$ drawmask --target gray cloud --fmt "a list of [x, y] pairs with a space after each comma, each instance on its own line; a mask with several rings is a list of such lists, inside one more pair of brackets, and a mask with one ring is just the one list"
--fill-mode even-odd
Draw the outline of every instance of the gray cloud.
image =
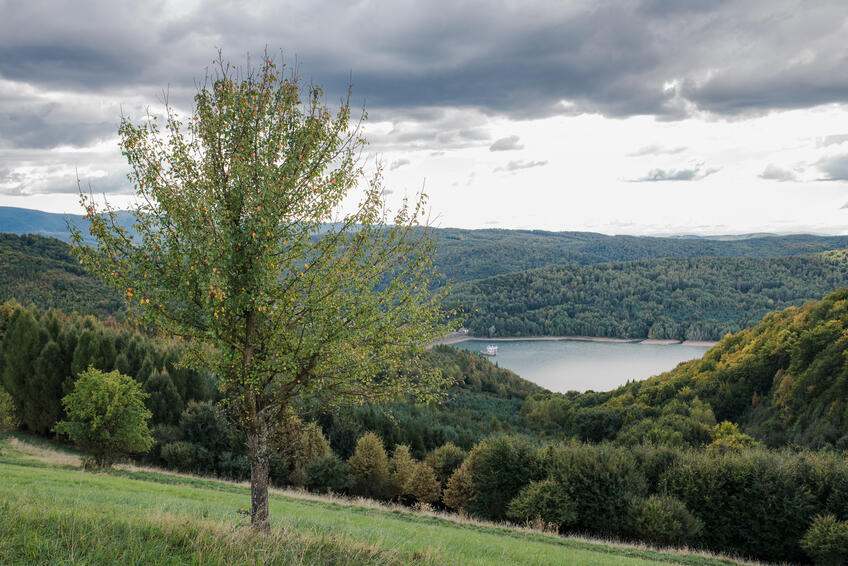
[[848, 181], [848, 154], [843, 154], [822, 159], [815, 165], [820, 169], [824, 176], [819, 180], [828, 181]]
[[494, 168], [494, 172], [512, 172], [546, 165], [549, 161], [531, 161], [513, 160], [508, 162], [506, 166]]
[[702, 179], [719, 171], [719, 169], [714, 168], [704, 169], [701, 165], [685, 169], [653, 169], [647, 173], [644, 177], [633, 179], [630, 182], [651, 182], [674, 181], [697, 181]]
[[390, 170], [394, 170], [411, 163], [411, 161], [407, 159], [399, 159], [392, 162], [389, 167]]
[[837, 145], [848, 141], [848, 134], [841, 134], [839, 135], [831, 135], [820, 138], [817, 140], [816, 145], [819, 148], [826, 147], [832, 145]]
[[488, 149], [493, 152], [498, 151], [506, 151], [523, 149], [524, 145], [519, 143], [519, 136], [515, 135], [513, 135], [496, 140]]
[[16, 3], [5, 6], [0, 31], [0, 73], [4, 78], [58, 90], [101, 92], [110, 89], [157, 90], [169, 84], [185, 96], [211, 59], [213, 46], [220, 45], [237, 61], [245, 51], [258, 52], [265, 45], [282, 47], [301, 62], [307, 79], [315, 79], [331, 92], [342, 93], [351, 70], [355, 95], [373, 108], [474, 107], [519, 118], [569, 112], [599, 112], [608, 116], [653, 115], [676, 119], [699, 109], [727, 116], [848, 101], [848, 76], [843, 71], [842, 28], [845, 7], [840, 0], [821, 1], [802, 10], [791, 0], [704, 3], [645, 0], [614, 4], [508, 1], [495, 11], [485, 2], [449, 2], [445, 0], [415, 4], [324, 2], [320, 6], [257, 2], [248, 10], [222, 0], [206, 1], [192, 7], [154, 2], [153, 8], [139, 12], [132, 2], [86, 1], [69, 4]]
[[[376, 150], [437, 150], [495, 146], [486, 126], [493, 115], [524, 119], [595, 112], [608, 117], [652, 116], [665, 121], [706, 113], [719, 118], [747, 117], [779, 109], [805, 108], [827, 103], [848, 103], [848, 75], [844, 71], [844, 3], [840, 0], [823, 0], [800, 9], [794, 0], [691, 2], [636, 0], [619, 3], [551, 3], [540, 0], [505, 0], [496, 11], [483, 0], [380, 4], [331, 0], [319, 3], [252, 2], [249, 9], [225, 0], [208, 0], [193, 4], [154, 0], [142, 10], [127, 0], [81, 0], [72, 3], [4, 2], [0, 24], [0, 170], [7, 170], [0, 191], [44, 191], [58, 183], [58, 172], [36, 187], [33, 169], [5, 166], [18, 149], [43, 150], [34, 162], [61, 163], [66, 169], [79, 165], [71, 155], [57, 161], [48, 153], [59, 146], [85, 148], [114, 136], [121, 110], [138, 117], [145, 104], [158, 105], [164, 88], [175, 106], [190, 109], [197, 82], [201, 83], [218, 45], [236, 65], [243, 65], [248, 51], [256, 61], [267, 44], [275, 57], [299, 68], [302, 78], [324, 86], [330, 104], [341, 98], [352, 81], [354, 107], [367, 106], [372, 121], [392, 121], [391, 132], [367, 136]], [[643, 180], [698, 179], [713, 173], [711, 169], [654, 170]], [[837, 161], [819, 165], [828, 180], [846, 178]], [[677, 154], [685, 149], [647, 146], [640, 155]], [[497, 170], [513, 172], [545, 163], [515, 161]], [[826, 146], [844, 142], [846, 136], [828, 136], [820, 142]], [[112, 174], [114, 164], [100, 168]]]
[[759, 178], [767, 180], [773, 180], [782, 182], [791, 181], [797, 181], [797, 176], [795, 172], [781, 168], [773, 164], [769, 164], [759, 176]]
[[631, 153], [627, 154], [630, 157], [639, 157], [651, 155], [664, 155], [662, 154], [670, 155], [677, 154], [686, 151], [687, 147], [682, 146], [678, 147], [669, 148], [659, 145], [653, 144], [651, 145], [645, 146]]

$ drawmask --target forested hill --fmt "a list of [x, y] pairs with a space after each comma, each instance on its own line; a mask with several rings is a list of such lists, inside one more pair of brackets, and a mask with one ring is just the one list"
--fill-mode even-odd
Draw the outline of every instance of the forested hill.
[[820, 298], [837, 288], [848, 286], [848, 262], [844, 253], [829, 253], [779, 258], [722, 258], [660, 259], [590, 265], [568, 264], [509, 274], [455, 285], [447, 300], [449, 307], [459, 306], [471, 314], [467, 324], [473, 334], [503, 336], [574, 335], [607, 337], [715, 340], [756, 323], [768, 312]]
[[[763, 258], [799, 255], [848, 247], [848, 236], [792, 235], [788, 236], [766, 235], [699, 237], [651, 237], [615, 236], [586, 232], [559, 232], [491, 229], [475, 230], [446, 228], [431, 230], [438, 243], [437, 264], [446, 280], [459, 282], [571, 262], [585, 265], [615, 261], [627, 261], [655, 258], [736, 257]], [[0, 207], [0, 232], [49, 236], [68, 241], [67, 220], [80, 226], [85, 224], [80, 215], [54, 214], [20, 208]], [[130, 214], [118, 212], [118, 222], [128, 227], [132, 223]]]
[[18, 236], [11, 234], [0, 234], [0, 303], [14, 299], [23, 304], [32, 304], [42, 308], [55, 308], [67, 312], [76, 311], [80, 313], [104, 316], [117, 313], [122, 307], [122, 302], [118, 296], [85, 270], [70, 254], [70, 247], [57, 239], [38, 236]]
[[710, 442], [709, 432], [717, 422], [728, 421], [740, 424], [743, 431], [772, 446], [797, 445], [814, 448], [829, 447], [848, 449], [848, 288], [830, 294], [822, 300], [767, 315], [758, 325], [725, 338], [698, 360], [682, 363], [674, 370], [643, 381], [630, 383], [611, 392], [537, 396], [528, 400], [521, 411], [531, 422], [541, 427], [552, 427], [578, 437], [597, 441], [611, 439], [624, 443], [648, 442], [696, 444]]
[[448, 228], [433, 231], [438, 241], [437, 264], [448, 280], [459, 282], [571, 262], [586, 265], [608, 262], [660, 258], [733, 257], [768, 258], [800, 255], [848, 247], [848, 236], [792, 235], [788, 236], [760, 235], [730, 239], [616, 236], [584, 232], [556, 232], [513, 230], [469, 230]]

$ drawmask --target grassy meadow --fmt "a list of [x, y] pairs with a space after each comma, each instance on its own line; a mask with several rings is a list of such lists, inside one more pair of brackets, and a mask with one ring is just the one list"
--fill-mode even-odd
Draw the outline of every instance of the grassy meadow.
[[351, 501], [275, 490], [271, 497], [272, 531], [269, 535], [252, 535], [240, 510], [250, 504], [247, 485], [166, 473], [127, 466], [104, 473], [83, 472], [77, 455], [25, 437], [5, 437], [0, 443], [0, 564], [73, 564], [77, 565], [122, 564], [431, 564], [435, 565], [568, 564], [580, 565], [733, 564], [738, 562], [704, 555], [664, 552], [634, 546], [610, 545], [549, 535], [542, 532], [477, 523], [426, 512], [417, 513], [362, 501]]

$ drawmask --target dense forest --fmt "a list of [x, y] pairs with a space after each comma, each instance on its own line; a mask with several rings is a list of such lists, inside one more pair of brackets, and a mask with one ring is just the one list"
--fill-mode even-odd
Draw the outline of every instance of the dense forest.
[[70, 246], [56, 239], [30, 235], [18, 236], [11, 234], [0, 234], [0, 303], [13, 299], [25, 304], [33, 304], [45, 309], [59, 309], [66, 312], [76, 311], [82, 314], [115, 315], [124, 307], [121, 299], [98, 279], [89, 274], [70, 253]]
[[[467, 324], [475, 335], [517, 336], [574, 335], [714, 340], [758, 322], [767, 312], [819, 298], [848, 282], [848, 259], [844, 253], [834, 251], [817, 254], [776, 258], [722, 258], [660, 259], [587, 265], [569, 263], [456, 284], [447, 299], [447, 307], [459, 307], [470, 314]], [[44, 308], [122, 318], [122, 302], [114, 293], [88, 274], [70, 254], [69, 246], [53, 238], [0, 234], [0, 301], [14, 300]]]
[[827, 252], [803, 256], [759, 259], [733, 258], [658, 259], [588, 265], [570, 264], [514, 273], [455, 285], [447, 301], [448, 306], [461, 308], [470, 314], [467, 324], [473, 334], [483, 336], [583, 335], [604, 337], [715, 340], [756, 323], [768, 312], [820, 298], [832, 290], [848, 285], [848, 264], [843, 253]]
[[584, 232], [557, 232], [514, 230], [470, 230], [448, 228], [432, 230], [438, 243], [437, 262], [446, 279], [453, 282], [460, 282], [560, 264], [575, 263], [586, 265], [616, 261], [629, 261], [660, 258], [735, 257], [764, 258], [790, 256], [813, 253], [848, 247], [848, 236], [826, 236], [796, 235], [786, 236], [764, 235], [753, 237], [725, 238], [692, 238], [613, 236]]
[[841, 289], [818, 301], [769, 314], [757, 325], [727, 337], [707, 352], [702, 359], [683, 363], [673, 370], [643, 381], [633, 382], [609, 392], [534, 395], [525, 402], [522, 412], [533, 425], [583, 440], [595, 441], [612, 440], [623, 444], [654, 443], [703, 446], [714, 440], [710, 432], [718, 422], [727, 421], [738, 424], [753, 439], [774, 447], [789, 446], [848, 449], [848, 289]]

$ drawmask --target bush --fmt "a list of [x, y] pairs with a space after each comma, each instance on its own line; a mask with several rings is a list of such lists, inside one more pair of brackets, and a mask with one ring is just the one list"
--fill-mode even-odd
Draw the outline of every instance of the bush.
[[540, 519], [546, 525], [554, 525], [557, 530], [571, 525], [577, 521], [577, 507], [564, 488], [554, 480], [549, 479], [539, 482], [532, 482], [523, 489], [510, 503], [507, 510], [507, 517], [513, 521], [520, 523], [530, 523]]
[[443, 496], [443, 502], [449, 508], [461, 512], [465, 512], [467, 507], [473, 502], [474, 494], [474, 487], [471, 469], [473, 462], [470, 454], [460, 467], [455, 470], [448, 481]]
[[694, 544], [703, 527], [703, 523], [691, 513], [681, 501], [669, 496], [653, 495], [647, 498], [634, 499], [631, 503], [629, 514], [630, 534], [639, 540], [662, 546], [682, 546]]
[[407, 486], [416, 464], [407, 445], [397, 445], [389, 464], [389, 470], [394, 496], [401, 497], [410, 494]]
[[539, 465], [544, 469], [547, 476], [561, 485], [576, 504], [578, 519], [575, 527], [580, 531], [605, 536], [620, 536], [625, 531], [629, 503], [632, 499], [646, 496], [646, 481], [634, 457], [629, 450], [606, 445], [597, 446], [573, 443], [548, 446], [539, 453]]
[[388, 458], [380, 438], [376, 434], [368, 432], [358, 440], [354, 453], [349, 460], [350, 470], [356, 481], [354, 490], [356, 494], [379, 499], [385, 499], [389, 495], [390, 483], [388, 468]]
[[467, 455], [466, 451], [450, 442], [436, 449], [427, 456], [426, 461], [433, 469], [441, 485], [445, 486], [453, 473], [462, 463]]
[[307, 486], [310, 490], [324, 492], [328, 491], [345, 494], [349, 493], [354, 488], [355, 480], [350, 471], [349, 465], [334, 454], [330, 453], [313, 461], [306, 467]]
[[185, 441], [175, 441], [164, 445], [161, 449], [161, 458], [165, 461], [168, 468], [187, 473], [197, 471], [197, 447], [192, 443]]
[[[295, 445], [292, 451], [292, 469], [288, 479], [289, 483], [296, 486], [303, 486], [307, 485], [308, 475], [305, 470], [309, 464], [318, 459], [322, 458], [331, 453], [330, 445], [318, 424], [311, 422], [303, 425], [295, 441]], [[281, 481], [276, 479], [275, 484]]]
[[834, 515], [819, 515], [814, 518], [809, 528], [801, 541], [801, 546], [813, 560], [817, 564], [832, 566], [838, 566], [848, 564], [848, 521], [838, 521]]
[[97, 466], [109, 466], [121, 454], [147, 452], [155, 442], [147, 425], [151, 414], [144, 404], [145, 395], [141, 390], [139, 383], [130, 377], [115, 371], [107, 373], [91, 368], [81, 374], [74, 387], [73, 391], [62, 400], [68, 419], [56, 424], [56, 432], [65, 434], [79, 447], [93, 456]]
[[11, 396], [0, 387], [0, 432], [15, 430], [19, 425], [19, 421], [15, 413], [14, 406]]
[[183, 402], [177, 389], [167, 371], [154, 371], [150, 377], [144, 382], [143, 391], [148, 394], [146, 405], [152, 414], [152, 422], [156, 424], [176, 424], [183, 410]]
[[800, 561], [805, 557], [799, 542], [814, 513], [815, 501], [804, 481], [798, 456], [755, 450], [744, 450], [739, 452], [731, 451], [721, 453], [689, 452], [665, 473], [660, 483], [660, 491], [681, 500], [704, 524], [701, 540], [710, 549], [773, 561]]
[[419, 462], [414, 465], [410, 476], [405, 486], [404, 490], [415, 498], [418, 503], [434, 503], [440, 500], [441, 492], [441, 486], [432, 468], [427, 464], [423, 462]]
[[[250, 474], [250, 464], [246, 455], [241, 453], [226, 451], [218, 454], [218, 466], [219, 474], [223, 477], [239, 480], [249, 478]], [[271, 471], [275, 470], [272, 459]]]
[[507, 505], [529, 481], [533, 480], [534, 454], [535, 450], [528, 442], [518, 437], [497, 437], [488, 439], [476, 447], [475, 463], [471, 472], [473, 481], [474, 497], [467, 504], [468, 510], [474, 514], [494, 520], [503, 520], [506, 516]]

